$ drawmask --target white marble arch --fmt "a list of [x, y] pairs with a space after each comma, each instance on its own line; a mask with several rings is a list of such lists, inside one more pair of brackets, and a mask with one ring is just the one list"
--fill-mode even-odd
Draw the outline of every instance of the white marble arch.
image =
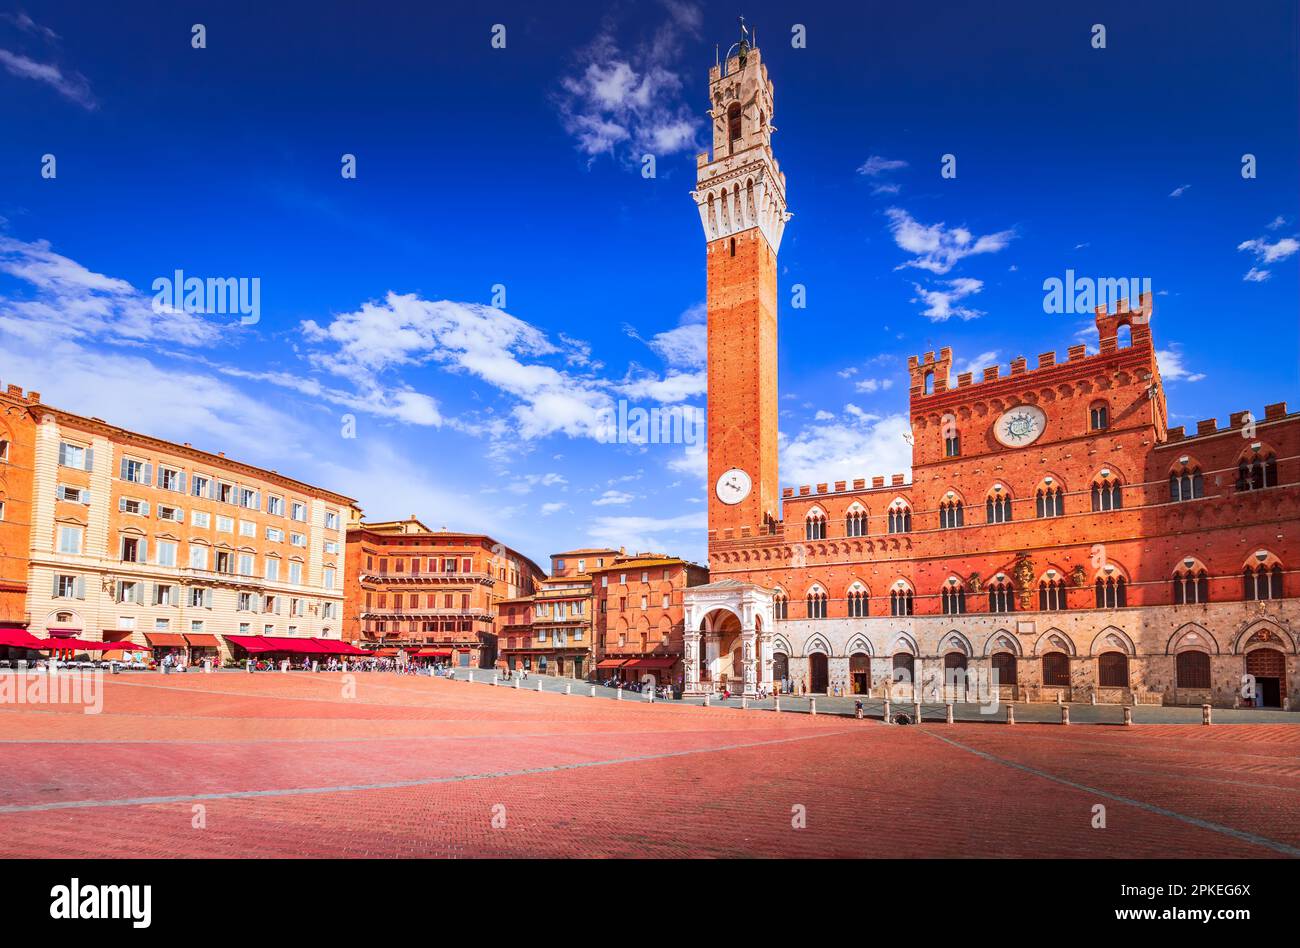
[[1106, 651], [1120, 651], [1130, 657], [1135, 657], [1137, 653], [1134, 643], [1127, 633], [1112, 624], [1101, 630], [1093, 639], [1090, 645], [1088, 654], [1094, 657]]
[[1032, 655], [1039, 656], [1051, 651], [1062, 651], [1072, 657], [1077, 657], [1077, 650], [1070, 636], [1058, 628], [1054, 627], [1048, 629], [1041, 633], [1035, 642]]
[[1218, 641], [1207, 629], [1195, 622], [1188, 622], [1176, 629], [1167, 641], [1165, 655], [1173, 655], [1181, 651], [1197, 650], [1204, 651], [1214, 655], [1222, 654]]
[[975, 654], [969, 638], [958, 630], [954, 629], [944, 633], [937, 651], [940, 656], [953, 652], [959, 652], [970, 658]]
[[829, 657], [833, 657], [834, 653], [827, 640], [820, 632], [815, 632], [805, 641], [801, 655], [806, 656], [819, 652], [825, 654]]
[[789, 642], [784, 635], [780, 633], [776, 633], [773, 637], [772, 642], [772, 649], [773, 653], [781, 653], [789, 657], [795, 655]]
[[[1245, 626], [1233, 639], [1232, 654], [1242, 655], [1248, 650], [1258, 647], [1280, 647], [1283, 652], [1293, 654], [1297, 652], [1296, 642], [1294, 636], [1277, 622], [1267, 618], [1261, 618], [1248, 622]], [[1266, 629], [1274, 634], [1280, 641], [1258, 644], [1248, 648], [1246, 644], [1252, 635], [1262, 628]]]
[[890, 657], [901, 652], [909, 654], [915, 657], [919, 657], [921, 653], [917, 641], [910, 633], [900, 631], [894, 638], [891, 643], [889, 650]]
[[743, 623], [742, 617], [738, 611], [727, 605], [719, 604], [710, 604], [708, 608], [700, 614], [699, 624], [695, 631], [702, 632], [711, 632], [713, 623], [711, 617], [716, 612], [722, 612], [727, 613], [736, 619], [738, 625]]
[[875, 657], [875, 653], [872, 645], [869, 639], [861, 633], [856, 633], [850, 640], [846, 646], [845, 653], [848, 657], [860, 652], [866, 654], [870, 657]]
[[988, 636], [984, 644], [982, 653], [984, 657], [990, 657], [995, 651], [1008, 651], [1018, 657], [1023, 657], [1023, 648], [1017, 636], [1008, 630], [999, 628]]

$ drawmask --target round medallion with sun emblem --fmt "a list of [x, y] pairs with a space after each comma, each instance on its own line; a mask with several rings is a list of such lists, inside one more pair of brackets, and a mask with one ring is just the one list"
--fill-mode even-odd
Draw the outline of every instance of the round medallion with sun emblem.
[[1008, 447], [1023, 447], [1037, 440], [1044, 430], [1046, 422], [1046, 414], [1041, 408], [1031, 405], [1019, 405], [1003, 413], [994, 424], [994, 436], [999, 443]]

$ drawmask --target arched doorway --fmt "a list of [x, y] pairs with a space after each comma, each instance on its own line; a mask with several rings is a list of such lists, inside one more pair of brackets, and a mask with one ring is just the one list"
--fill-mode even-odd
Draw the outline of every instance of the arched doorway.
[[773, 656], [773, 677], [775, 686], [785, 692], [789, 692], [789, 662], [788, 655], [783, 652], [775, 652]]
[[913, 654], [902, 652], [894, 654], [892, 661], [892, 682], [896, 685], [911, 685], [915, 679], [915, 660]]
[[997, 652], [992, 655], [991, 662], [992, 669], [996, 676], [995, 680], [998, 686], [1013, 686], [1017, 684], [1017, 663], [1015, 654], [1008, 652]]
[[1246, 673], [1254, 677], [1255, 693], [1255, 707], [1282, 707], [1282, 699], [1286, 696], [1285, 677], [1285, 656], [1281, 651], [1270, 648], [1259, 648], [1247, 653], [1245, 663]]
[[967, 665], [967, 657], [964, 653], [956, 652], [949, 652], [944, 657], [944, 685], [945, 695], [951, 700], [961, 701], [966, 699]]
[[702, 622], [699, 663], [699, 679], [701, 687], [707, 690], [721, 690], [724, 686], [733, 691], [743, 690], [743, 666], [740, 655], [742, 645], [740, 620], [730, 609], [716, 609], [706, 614]]
[[809, 656], [810, 679], [808, 692], [816, 694], [823, 694], [827, 692], [829, 683], [828, 658], [826, 654], [818, 652]]
[[865, 653], [859, 652], [850, 656], [850, 675], [853, 694], [869, 694], [871, 687], [871, 669], [869, 656]]

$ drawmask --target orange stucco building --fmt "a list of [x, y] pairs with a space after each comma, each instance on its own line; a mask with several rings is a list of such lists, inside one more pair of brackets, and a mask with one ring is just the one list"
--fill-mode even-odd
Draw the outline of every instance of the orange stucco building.
[[531, 595], [545, 572], [528, 558], [486, 535], [428, 528], [413, 515], [406, 520], [374, 523], [354, 522], [347, 530], [348, 589], [345, 613], [345, 636], [353, 643], [385, 655], [403, 654], [453, 663], [465, 667], [493, 668], [497, 656], [499, 603]]
[[30, 405], [39, 403], [39, 393], [25, 394], [19, 386], [12, 385], [0, 393], [0, 628], [26, 629], [29, 624], [27, 601], [33, 482], [35, 458], [35, 424]]

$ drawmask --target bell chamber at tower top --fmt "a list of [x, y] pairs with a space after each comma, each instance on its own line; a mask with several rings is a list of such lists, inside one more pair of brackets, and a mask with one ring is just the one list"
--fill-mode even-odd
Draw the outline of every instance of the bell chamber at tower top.
[[697, 187], [691, 194], [697, 206], [708, 243], [757, 227], [774, 252], [779, 250], [782, 234], [791, 214], [786, 210], [785, 179], [771, 150], [773, 103], [773, 87], [758, 49], [746, 49], [710, 70], [710, 109], [713, 137], [712, 153], [697, 155]]

